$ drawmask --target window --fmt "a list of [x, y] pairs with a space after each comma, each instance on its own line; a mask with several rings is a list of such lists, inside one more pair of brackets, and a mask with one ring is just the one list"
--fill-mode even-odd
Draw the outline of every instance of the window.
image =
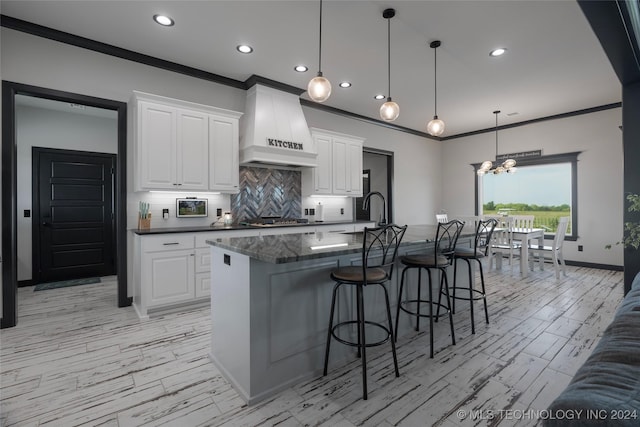
[[[577, 193], [576, 189], [577, 165], [578, 152], [559, 155], [547, 156], [519, 160], [517, 166], [517, 173], [496, 175], [488, 174], [477, 178], [476, 192], [478, 203], [477, 213], [489, 215], [535, 215], [535, 227], [544, 228], [547, 234], [555, 233], [559, 218], [563, 216], [570, 216], [571, 220], [567, 233], [567, 240], [575, 240], [577, 236]], [[474, 165], [476, 169], [480, 166]]]

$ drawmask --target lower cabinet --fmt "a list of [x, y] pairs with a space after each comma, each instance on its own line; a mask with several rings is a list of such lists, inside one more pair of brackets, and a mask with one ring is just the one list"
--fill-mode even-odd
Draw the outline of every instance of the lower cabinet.
[[261, 229], [173, 233], [149, 235], [135, 235], [134, 252], [135, 261], [133, 306], [141, 318], [147, 318], [151, 313], [170, 310], [176, 310], [189, 305], [207, 303], [210, 298], [211, 269], [210, 248], [206, 241], [218, 238], [260, 236], [275, 234], [302, 233], [338, 233], [360, 231], [366, 226], [373, 226], [373, 223], [345, 223], [336, 224], [265, 228]]
[[[196, 248], [195, 253], [195, 298], [206, 297], [210, 296], [210, 275], [211, 277], [210, 268], [210, 249], [208, 245], [204, 247]], [[198, 240], [197, 236], [195, 240]]]
[[183, 250], [175, 251], [169, 250], [169, 251], [146, 253], [142, 256], [144, 270], [142, 274], [143, 279], [147, 279], [150, 284], [148, 306], [151, 307], [190, 301], [195, 297], [195, 285], [194, 250]]

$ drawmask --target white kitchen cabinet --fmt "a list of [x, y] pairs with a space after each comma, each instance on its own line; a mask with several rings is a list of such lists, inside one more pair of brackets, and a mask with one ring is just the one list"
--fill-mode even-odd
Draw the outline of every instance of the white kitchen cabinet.
[[241, 113], [193, 103], [138, 92], [134, 92], [134, 120], [136, 147], [134, 154], [134, 185], [136, 191], [153, 190], [210, 191], [235, 192], [239, 191], [239, 140], [238, 123]]
[[316, 146], [318, 167], [314, 168], [303, 168], [302, 173], [302, 189], [304, 195], [344, 195], [354, 197], [362, 197], [362, 160], [363, 138], [315, 128], [311, 128], [312, 137]]
[[239, 192], [239, 140], [238, 119], [221, 116], [209, 116], [209, 188], [213, 190], [229, 192]]
[[161, 309], [190, 302], [195, 299], [195, 262], [194, 239], [193, 234], [168, 234], [145, 236], [136, 235], [135, 242], [135, 254], [136, 268], [140, 270], [135, 275], [133, 304], [140, 317], [147, 317], [150, 311]]
[[182, 109], [177, 109], [177, 147], [176, 151], [177, 171], [177, 186], [182, 190], [200, 190], [205, 191], [209, 189], [209, 166], [208, 162], [209, 156], [209, 118], [207, 114], [201, 112]]
[[177, 167], [174, 154], [176, 150], [177, 141], [176, 124], [176, 109], [168, 106], [142, 101], [137, 104], [138, 111], [137, 126], [137, 156], [136, 185], [137, 189], [159, 189], [174, 188], [177, 181]]
[[151, 253], [145, 254], [142, 258], [147, 271], [143, 272], [143, 277], [146, 277], [150, 283], [150, 289], [148, 307], [153, 307], [170, 304], [174, 304], [192, 300], [195, 296], [195, 286], [194, 255], [193, 250], [180, 250], [176, 251], [168, 251]]

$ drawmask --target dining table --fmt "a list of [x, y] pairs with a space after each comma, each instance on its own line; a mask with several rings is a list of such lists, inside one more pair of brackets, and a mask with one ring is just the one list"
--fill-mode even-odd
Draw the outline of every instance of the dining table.
[[[542, 228], [511, 228], [513, 241], [521, 241], [520, 250], [520, 269], [521, 277], [527, 277], [529, 269], [528, 267], [529, 245], [533, 240], [537, 240], [537, 245], [541, 246], [544, 245], [544, 234], [545, 230]], [[544, 260], [541, 256], [539, 262], [542, 267]], [[497, 267], [500, 264], [496, 263]], [[496, 228], [498, 231], [500, 228]]]

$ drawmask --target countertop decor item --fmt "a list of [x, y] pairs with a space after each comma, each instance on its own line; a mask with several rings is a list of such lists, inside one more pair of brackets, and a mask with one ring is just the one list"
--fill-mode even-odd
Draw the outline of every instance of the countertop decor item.
[[139, 230], [144, 230], [150, 229], [151, 213], [149, 213], [149, 203], [140, 201], [139, 204], [138, 227]]

